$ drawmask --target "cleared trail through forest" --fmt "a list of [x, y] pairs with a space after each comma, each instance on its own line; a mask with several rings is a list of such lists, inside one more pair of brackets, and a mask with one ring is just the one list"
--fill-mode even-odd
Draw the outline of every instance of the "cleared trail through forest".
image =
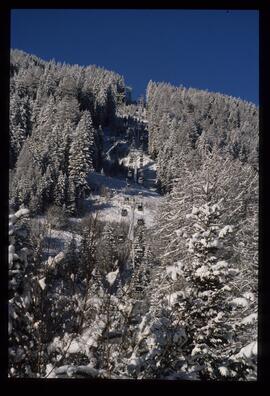
[[120, 132], [113, 132], [107, 128], [104, 129], [104, 157], [108, 161], [117, 161], [126, 171], [126, 178], [124, 175], [111, 177], [104, 174], [104, 172], [93, 172], [89, 175], [88, 180], [92, 193], [88, 200], [90, 212], [98, 212], [99, 219], [110, 222], [125, 222], [129, 224], [129, 237], [133, 240], [134, 228], [139, 224], [144, 224], [148, 229], [154, 226], [156, 214], [162, 198], [157, 191], [156, 180], [156, 164], [147, 153], [148, 151], [148, 136], [147, 127], [145, 123], [140, 124], [136, 118], [135, 124], [127, 125], [125, 129]]
[[[157, 193], [155, 184], [156, 178], [156, 174], [155, 163], [144, 153], [144, 160], [142, 168], [144, 173], [144, 179], [143, 184], [139, 184], [131, 178], [127, 180], [124, 178], [112, 177], [96, 172], [92, 172], [88, 178], [88, 182], [94, 191], [88, 199], [89, 205], [90, 212], [98, 212], [100, 220], [112, 222], [130, 222], [134, 218], [135, 225], [139, 219], [143, 218], [147, 228], [153, 227], [155, 220], [155, 215], [162, 197]], [[139, 151], [134, 151], [122, 159], [124, 165], [128, 166], [130, 158], [134, 158], [134, 153], [138, 159], [139, 164]], [[123, 217], [122, 212], [123, 208], [128, 213]], [[137, 207], [142, 203], [142, 210]], [[136, 158], [132, 167], [134, 170]]]
[[[110, 132], [106, 130], [104, 157], [108, 159], [109, 155], [116, 150], [113, 158], [117, 157], [117, 148], [124, 144], [126, 145], [126, 156], [119, 158], [123, 166], [132, 170], [132, 177], [127, 178], [123, 176], [118, 177], [105, 175], [104, 172], [91, 172], [87, 179], [91, 192], [90, 196], [85, 199], [84, 203], [85, 209], [82, 217], [69, 218], [72, 222], [77, 223], [90, 214], [98, 214], [99, 220], [112, 223], [126, 223], [129, 227], [128, 236], [132, 241], [134, 238], [134, 229], [143, 221], [144, 226], [149, 230], [155, 226], [155, 218], [162, 199], [156, 188], [156, 164], [141, 146], [139, 142], [135, 144], [122, 137], [108, 136]], [[69, 244], [73, 234], [72, 232], [51, 229], [47, 237], [47, 242], [46, 255], [55, 256]], [[80, 244], [80, 235], [74, 234], [77, 244]], [[139, 173], [143, 174], [143, 182], [139, 183]], [[41, 217], [38, 222], [42, 223], [45, 220]]]

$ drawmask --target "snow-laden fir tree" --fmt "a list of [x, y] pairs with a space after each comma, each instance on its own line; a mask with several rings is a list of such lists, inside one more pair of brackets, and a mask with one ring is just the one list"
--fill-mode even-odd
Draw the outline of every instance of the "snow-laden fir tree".
[[[163, 262], [164, 274], [170, 275], [174, 282], [172, 291], [176, 292], [174, 300], [179, 312], [178, 317], [180, 327], [184, 328], [188, 338], [184, 350], [188, 365], [184, 365], [181, 370], [198, 371], [199, 378], [210, 379], [233, 378], [246, 379], [251, 375], [255, 365], [238, 361], [238, 365], [232, 358], [246, 343], [247, 330], [242, 327], [242, 333], [238, 332], [237, 322], [244, 317], [246, 309], [249, 305], [256, 309], [255, 296], [251, 305], [247, 300], [245, 309], [232, 310], [234, 298], [242, 300], [244, 291], [241, 283], [243, 260], [237, 254], [235, 247], [238, 238], [244, 234], [250, 240], [250, 230], [239, 227], [239, 223], [248, 219], [253, 222], [256, 211], [253, 205], [252, 217], [246, 212], [246, 208], [254, 199], [257, 183], [257, 176], [250, 166], [243, 167], [240, 163], [222, 159], [217, 152], [207, 155], [201, 168], [195, 173], [187, 171], [184, 179], [179, 180], [166, 202], [160, 216], [158, 233], [161, 239], [161, 257]], [[248, 268], [252, 268], [253, 262], [249, 261]], [[255, 220], [254, 230], [257, 228]]]
[[85, 192], [88, 188], [86, 178], [91, 170], [93, 170], [94, 137], [95, 130], [94, 130], [90, 113], [87, 111], [85, 111], [82, 116], [76, 128], [71, 145], [70, 149], [69, 170], [69, 179], [74, 183], [75, 187], [75, 194], [78, 206], [78, 200], [84, 197]]
[[41, 260], [42, 235], [35, 235], [35, 241], [29, 226], [29, 210], [23, 207], [9, 217], [9, 233], [10, 237], [9, 256], [9, 275], [10, 275], [9, 288], [9, 376], [14, 377], [35, 377], [41, 374], [43, 362], [45, 357], [43, 340], [45, 335], [45, 324], [43, 315], [42, 282], [43, 276], [40, 268]]
[[30, 110], [29, 100], [27, 96], [20, 98], [16, 91], [10, 96], [10, 122], [9, 126], [10, 130], [10, 167], [13, 168], [15, 164], [24, 142], [27, 136], [31, 133]]

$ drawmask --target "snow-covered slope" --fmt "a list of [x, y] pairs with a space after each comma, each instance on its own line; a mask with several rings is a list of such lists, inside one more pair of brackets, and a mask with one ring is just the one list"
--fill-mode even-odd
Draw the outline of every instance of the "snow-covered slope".
[[[144, 155], [144, 162], [143, 164], [145, 179], [143, 187], [132, 180], [128, 188], [125, 180], [114, 177], [109, 177], [97, 172], [91, 173], [89, 176], [88, 181], [91, 186], [103, 186], [107, 188], [106, 197], [102, 197], [97, 193], [92, 195], [89, 199], [91, 203], [92, 211], [97, 211], [101, 220], [121, 222], [121, 221], [130, 222], [134, 213], [135, 225], [139, 218], [143, 218], [147, 228], [154, 226], [155, 216], [162, 198], [155, 190], [155, 168], [153, 162], [148, 157]], [[122, 209], [127, 209], [127, 216], [122, 216], [121, 213]], [[143, 210], [139, 212], [138, 207], [139, 202], [143, 204]], [[123, 164], [128, 164], [129, 156], [123, 159]], [[125, 201], [125, 197], [129, 197], [129, 201]], [[146, 176], [151, 174], [151, 178]], [[132, 209], [134, 206], [134, 212]]]
[[[143, 157], [144, 185], [140, 185], [133, 180], [130, 183], [130, 187], [127, 187], [126, 179], [106, 176], [102, 173], [95, 172], [91, 172], [88, 178], [88, 182], [91, 187], [92, 191], [91, 195], [85, 201], [87, 213], [97, 213], [99, 220], [111, 222], [125, 223], [136, 226], [139, 219], [143, 219], [146, 227], [149, 229], [155, 225], [155, 219], [161, 202], [163, 198], [156, 192], [156, 187], [155, 183], [156, 177], [156, 170], [155, 163], [144, 152]], [[45, 257], [53, 257], [66, 248], [74, 235], [77, 244], [80, 244], [80, 236], [71, 232], [60, 230], [51, 229], [48, 233], [46, 240], [46, 246]], [[123, 164], [127, 166], [133, 157], [132, 168], [139, 167], [139, 150], [132, 150], [127, 156], [123, 158]], [[35, 219], [40, 223], [44, 223], [45, 218], [41, 216]], [[82, 218], [69, 218], [74, 222], [80, 222]], [[122, 217], [122, 209], [127, 209], [127, 215]], [[138, 209], [138, 204], [142, 204], [143, 210]], [[103, 190], [102, 195], [100, 190]]]

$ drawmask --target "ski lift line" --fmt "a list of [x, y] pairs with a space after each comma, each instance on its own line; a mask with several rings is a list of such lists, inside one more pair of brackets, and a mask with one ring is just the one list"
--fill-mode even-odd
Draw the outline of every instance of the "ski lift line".
[[132, 240], [133, 242], [134, 238], [134, 214], [135, 202], [133, 202], [133, 205], [131, 207], [131, 218], [129, 230], [128, 234], [128, 238]]
[[125, 143], [125, 141], [121, 140], [116, 140], [110, 148], [109, 148], [105, 154], [106, 157], [110, 152], [112, 150], [117, 146], [117, 144], [121, 143]]

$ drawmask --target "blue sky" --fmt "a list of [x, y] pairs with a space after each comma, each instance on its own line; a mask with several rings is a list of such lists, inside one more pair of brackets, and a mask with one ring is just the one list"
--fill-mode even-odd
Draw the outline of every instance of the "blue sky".
[[47, 60], [54, 58], [57, 61], [82, 65], [95, 64], [117, 72], [124, 76], [126, 83], [133, 88], [133, 99], [144, 93], [149, 80], [169, 82], [173, 84], [219, 92], [244, 99], [258, 104], [259, 90], [259, 16], [257, 11], [241, 10], [243, 11], [179, 10], [69, 10], [38, 9], [34, 10], [20, 9], [11, 11], [11, 47], [21, 49]]

